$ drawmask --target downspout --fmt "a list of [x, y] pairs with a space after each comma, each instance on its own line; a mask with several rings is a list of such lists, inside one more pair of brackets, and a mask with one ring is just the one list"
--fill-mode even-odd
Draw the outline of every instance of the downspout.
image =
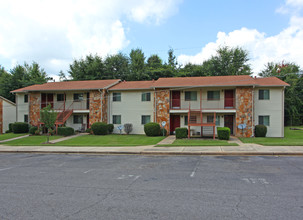
[[254, 97], [255, 89], [255, 85], [253, 85], [252, 98], [252, 133], [251, 137], [255, 136], [254, 135], [254, 127], [255, 123], [254, 110], [255, 107], [254, 102]]

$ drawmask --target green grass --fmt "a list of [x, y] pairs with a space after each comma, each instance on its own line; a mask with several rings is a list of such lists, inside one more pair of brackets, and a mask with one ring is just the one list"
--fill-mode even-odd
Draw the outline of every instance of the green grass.
[[[286, 145], [293, 146], [303, 146], [303, 130], [292, 130], [288, 129], [291, 127], [286, 127], [284, 128], [285, 134], [284, 132], [285, 136], [284, 138], [272, 138], [268, 137], [262, 138], [261, 137], [255, 138], [240, 138], [240, 140], [244, 143], [252, 143], [269, 146], [288, 146]], [[296, 126], [298, 128], [303, 128], [303, 126], [300, 127]]]
[[[46, 142], [47, 138], [46, 136], [30, 136], [28, 137], [27, 137], [16, 140], [6, 142], [2, 143], [5, 145], [18, 146], [38, 146]], [[52, 136], [51, 135], [50, 140], [54, 140], [60, 138], [62, 138], [62, 136]]]
[[27, 133], [17, 134], [11, 133], [7, 133], [5, 134], [1, 134], [0, 137], [0, 141], [9, 139], [21, 136], [27, 135]]
[[167, 145], [157, 145], [160, 146], [238, 146], [238, 144], [232, 143], [228, 143], [227, 141], [223, 140], [218, 140], [200, 139], [176, 139], [173, 144]]
[[62, 146], [137, 146], [152, 145], [156, 144], [165, 138], [161, 136], [155, 137], [148, 137], [144, 135], [119, 135], [113, 134], [111, 135], [100, 136], [98, 135], [86, 135], [77, 137], [64, 141], [58, 143], [55, 145]]

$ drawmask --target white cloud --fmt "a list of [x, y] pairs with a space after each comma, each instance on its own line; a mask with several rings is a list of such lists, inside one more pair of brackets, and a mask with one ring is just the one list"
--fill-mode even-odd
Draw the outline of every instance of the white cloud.
[[178, 56], [178, 62], [184, 64], [191, 62], [191, 63], [200, 64], [211, 57], [211, 56], [216, 54], [216, 49], [221, 46], [227, 46], [234, 47], [239, 46], [245, 49], [249, 52], [250, 64], [255, 74], [259, 73], [267, 62], [278, 62], [285, 61], [294, 62], [303, 67], [303, 18], [296, 9], [292, 9], [289, 7], [299, 7], [303, 6], [303, 0], [287, 0], [285, 5], [283, 7], [288, 9], [288, 13], [292, 13], [290, 19], [289, 26], [278, 34], [273, 36], [267, 36], [266, 33], [262, 33], [257, 30], [253, 29], [242, 28], [238, 30], [235, 30], [229, 33], [218, 32], [216, 41], [206, 44], [198, 54], [191, 56], [185, 54]]
[[21, 65], [24, 61], [31, 62], [33, 59], [43, 66], [53, 74], [57, 74], [61, 69], [66, 70], [72, 59], [87, 55], [89, 53], [103, 55], [116, 53], [124, 48], [130, 43], [125, 34], [125, 28], [122, 21], [125, 17], [132, 21], [141, 23], [148, 22], [159, 23], [176, 12], [179, 4], [181, 0], [171, 0], [167, 1], [155, 0], [131, 0], [127, 1], [121, 0], [53, 0], [3, 0], [1, 3], [0, 24], [0, 60], [6, 60], [8, 64], [15, 63], [17, 59]]

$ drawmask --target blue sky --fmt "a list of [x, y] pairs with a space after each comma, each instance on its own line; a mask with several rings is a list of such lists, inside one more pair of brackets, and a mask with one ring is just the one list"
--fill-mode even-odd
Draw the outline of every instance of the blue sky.
[[36, 61], [52, 76], [56, 76], [60, 70], [67, 72], [69, 64], [75, 59], [83, 57], [90, 53], [104, 57], [108, 54], [114, 54], [120, 51], [127, 54], [134, 48], [141, 48], [147, 57], [153, 54], [158, 54], [165, 62], [167, 59], [167, 52], [170, 47], [174, 50], [180, 64], [185, 64], [189, 62], [198, 64], [214, 55], [219, 46], [241, 47], [249, 51], [250, 63], [255, 73], [259, 72], [267, 62], [291, 61], [303, 66], [303, 19], [302, 11], [303, 0], [199, 0], [127, 0], [105, 0], [55, 0], [51, 1], [43, 0], [3, 0], [1, 5], [0, 24], [0, 64], [8, 71], [17, 64], [21, 64], [25, 61], [30, 63]]

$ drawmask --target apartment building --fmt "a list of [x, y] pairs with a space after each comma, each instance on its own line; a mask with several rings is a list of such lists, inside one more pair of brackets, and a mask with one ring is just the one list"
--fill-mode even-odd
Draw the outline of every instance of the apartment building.
[[[177, 127], [188, 127], [190, 136], [210, 136], [214, 138], [216, 134], [216, 127], [230, 127], [232, 135], [247, 137], [253, 136], [254, 125], [263, 124], [268, 127], [267, 137], [284, 137], [284, 88], [289, 85], [275, 77], [263, 78], [253, 78], [249, 76], [213, 76], [208, 77], [159, 78], [155, 81], [138, 81], [102, 80], [56, 82], [30, 86], [13, 91], [16, 95], [17, 105], [17, 121], [25, 121], [26, 117], [31, 125], [39, 125], [40, 109], [49, 104], [58, 112], [56, 125], [60, 127], [64, 124], [78, 130], [84, 130], [95, 122], [100, 121], [115, 124], [114, 133], [120, 133], [119, 126], [129, 122], [133, 124], [133, 134], [144, 134], [144, 124], [151, 122], [156, 122], [160, 124], [165, 121], [165, 127], [172, 135]], [[28, 96], [28, 103], [23, 102]], [[238, 128], [241, 124], [243, 129]]]

